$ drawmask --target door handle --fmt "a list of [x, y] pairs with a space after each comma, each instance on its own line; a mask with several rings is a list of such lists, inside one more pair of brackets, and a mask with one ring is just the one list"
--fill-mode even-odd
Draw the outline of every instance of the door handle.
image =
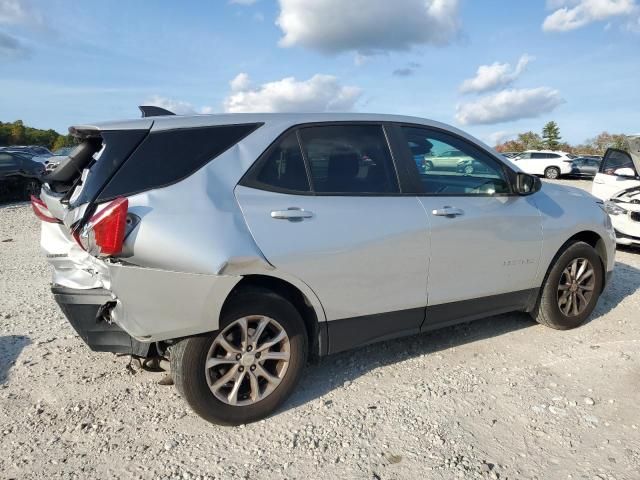
[[464, 214], [463, 210], [453, 207], [449, 206], [445, 206], [441, 208], [432, 210], [432, 214], [436, 216], [443, 216], [452, 218], [453, 217], [459, 216]]
[[304, 219], [313, 217], [313, 213], [309, 211], [295, 207], [290, 207], [285, 210], [276, 210], [271, 212], [271, 217], [275, 219], [284, 219], [292, 221], [300, 221]]

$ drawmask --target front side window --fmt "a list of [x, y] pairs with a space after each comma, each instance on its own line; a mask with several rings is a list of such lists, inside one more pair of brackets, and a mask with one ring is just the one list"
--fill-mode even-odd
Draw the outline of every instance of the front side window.
[[323, 126], [300, 128], [299, 134], [303, 150], [308, 163], [314, 192], [328, 194], [385, 194], [399, 192], [398, 182], [389, 148], [381, 125], [329, 125]]
[[439, 131], [417, 127], [401, 127], [415, 161], [418, 150], [422, 158], [422, 166], [418, 168], [418, 172], [424, 193], [432, 195], [486, 195], [511, 193], [510, 186], [503, 168], [499, 162], [467, 142], [452, 135]]

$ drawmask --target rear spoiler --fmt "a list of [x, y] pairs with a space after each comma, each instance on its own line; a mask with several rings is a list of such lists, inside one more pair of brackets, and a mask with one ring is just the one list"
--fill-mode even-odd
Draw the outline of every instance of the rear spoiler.
[[168, 116], [175, 115], [175, 113], [160, 107], [154, 106], [138, 106], [142, 114], [142, 118], [152, 117], [159, 116]]

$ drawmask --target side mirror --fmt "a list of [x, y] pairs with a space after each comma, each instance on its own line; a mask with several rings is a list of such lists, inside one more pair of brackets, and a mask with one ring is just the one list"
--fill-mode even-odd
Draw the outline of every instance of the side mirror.
[[628, 167], [622, 167], [624, 168], [619, 168], [614, 171], [614, 175], [624, 177], [628, 177], [635, 178], [635, 173], [633, 169]]
[[522, 172], [518, 172], [517, 175], [515, 189], [517, 194], [522, 195], [529, 195], [539, 191], [542, 187], [542, 183], [540, 179], [536, 176], [528, 174]]

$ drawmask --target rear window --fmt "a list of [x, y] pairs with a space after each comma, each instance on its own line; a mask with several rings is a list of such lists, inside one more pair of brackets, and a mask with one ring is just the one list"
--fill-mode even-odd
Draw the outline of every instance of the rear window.
[[233, 146], [258, 128], [262, 124], [240, 124], [197, 128], [179, 129], [150, 133], [122, 166], [99, 194], [97, 201], [105, 201], [120, 196], [125, 196], [156, 188], [164, 187], [177, 182], [187, 177]]
[[255, 179], [260, 189], [262, 185], [277, 191], [282, 190], [304, 192], [310, 192], [310, 187], [302, 154], [295, 130], [284, 137], [268, 154]]
[[637, 174], [632, 158], [628, 153], [620, 150], [611, 149], [607, 151], [601, 166], [601, 171], [606, 174], [613, 175], [616, 170], [623, 168], [631, 168]]

